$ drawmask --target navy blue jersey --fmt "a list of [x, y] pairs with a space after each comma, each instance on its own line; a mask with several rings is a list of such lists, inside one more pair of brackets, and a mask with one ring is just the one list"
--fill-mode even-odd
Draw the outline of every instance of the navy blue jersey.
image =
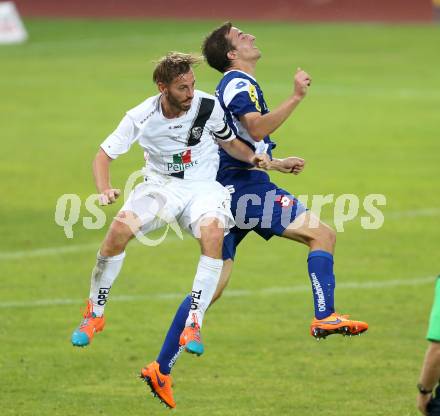
[[[216, 179], [231, 192], [231, 210], [236, 220], [236, 225], [224, 239], [223, 248], [223, 260], [234, 259], [237, 247], [251, 230], [267, 240], [275, 235], [281, 236], [290, 223], [307, 210], [305, 206], [299, 201], [290, 192], [279, 187], [270, 181], [269, 175], [265, 171], [246, 169], [254, 166], [235, 159], [227, 154], [224, 150], [220, 148], [220, 166]], [[216, 95], [225, 113], [226, 122], [237, 137], [258, 153], [266, 152], [272, 159], [272, 149], [276, 146], [269, 136], [258, 142], [253, 140], [240, 121], [239, 117], [251, 112], [257, 112], [264, 114], [269, 112], [262, 92], [256, 80], [245, 72], [234, 70], [225, 73], [216, 90]]]
[[[234, 70], [225, 73], [217, 87], [216, 91], [216, 95], [225, 113], [227, 123], [233, 131], [236, 136], [258, 153], [267, 153], [272, 158], [272, 150], [275, 146], [268, 135], [260, 142], [254, 141], [247, 131], [241, 123], [239, 117], [251, 112], [257, 112], [264, 114], [269, 112], [261, 89], [254, 78], [242, 71]], [[244, 168], [253, 167], [249, 164], [235, 159], [222, 149], [220, 149], [220, 166], [219, 171], [224, 169], [233, 167]]]

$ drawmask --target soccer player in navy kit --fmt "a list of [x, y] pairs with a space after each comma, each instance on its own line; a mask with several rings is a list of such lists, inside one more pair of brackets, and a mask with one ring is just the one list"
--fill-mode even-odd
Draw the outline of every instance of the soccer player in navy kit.
[[[310, 250], [307, 260], [314, 301], [315, 316], [311, 323], [310, 332], [317, 340], [332, 334], [355, 335], [366, 331], [369, 325], [364, 322], [351, 320], [348, 316], [336, 313], [334, 307], [335, 278], [333, 271], [333, 253], [336, 239], [335, 232], [304, 206], [289, 192], [272, 183], [267, 173], [231, 157], [220, 149], [220, 167], [216, 179], [231, 192], [231, 208], [237, 224], [225, 238], [223, 246], [223, 268], [219, 283], [211, 304], [220, 297], [229, 280], [237, 247], [250, 231], [254, 231], [268, 241], [274, 235], [306, 244]], [[254, 76], [255, 68], [261, 54], [255, 43], [255, 37], [244, 33], [227, 22], [212, 32], [204, 41], [203, 53], [209, 65], [223, 74], [215, 93], [225, 113], [227, 123], [237, 137], [257, 153], [267, 153], [273, 161], [264, 168], [299, 174], [305, 165], [301, 158], [274, 159], [271, 154], [276, 145], [269, 136], [287, 119], [306, 95], [312, 79], [306, 72], [298, 69], [295, 75], [293, 94], [270, 113], [261, 90]], [[191, 303], [191, 296], [188, 296], [178, 309], [157, 360], [160, 370], [160, 380], [168, 380], [171, 369], [179, 354], [178, 339]], [[158, 382], [150, 387], [167, 405], [167, 398], [172, 396], [171, 381], [165, 391]], [[252, 219], [253, 223], [252, 229], [248, 228]]]

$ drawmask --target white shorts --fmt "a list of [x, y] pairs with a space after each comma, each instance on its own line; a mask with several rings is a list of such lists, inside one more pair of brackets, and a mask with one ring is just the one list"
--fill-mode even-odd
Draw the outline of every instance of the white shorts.
[[133, 189], [120, 211], [133, 211], [142, 222], [141, 233], [146, 234], [169, 224], [176, 224], [193, 234], [195, 238], [200, 238], [199, 222], [204, 218], [217, 218], [222, 223], [226, 235], [235, 224], [230, 208], [231, 197], [227, 189], [215, 181], [205, 181], [189, 180], [159, 175], [150, 175], [146, 181], [139, 184]]

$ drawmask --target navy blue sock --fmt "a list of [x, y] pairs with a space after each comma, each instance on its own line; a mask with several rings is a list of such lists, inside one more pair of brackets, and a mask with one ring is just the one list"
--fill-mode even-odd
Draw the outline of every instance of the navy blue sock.
[[315, 317], [318, 319], [322, 319], [328, 316], [334, 312], [334, 300], [335, 278], [333, 271], [333, 255], [327, 252], [320, 250], [309, 252], [308, 261], [308, 270], [312, 285], [314, 301]]
[[184, 328], [190, 309], [191, 301], [191, 297], [189, 294], [183, 301], [177, 310], [175, 316], [167, 334], [157, 359], [161, 373], [166, 375], [170, 373], [172, 368], [176, 361], [180, 351], [179, 340], [181, 334]]

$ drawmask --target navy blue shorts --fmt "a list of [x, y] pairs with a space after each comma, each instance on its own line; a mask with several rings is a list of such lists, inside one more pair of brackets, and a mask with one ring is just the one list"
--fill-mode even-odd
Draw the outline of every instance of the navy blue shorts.
[[234, 216], [236, 225], [224, 239], [223, 248], [223, 260], [234, 259], [237, 246], [249, 232], [253, 231], [268, 241], [274, 235], [280, 236], [291, 222], [298, 216], [308, 209], [291, 194], [270, 181], [269, 175], [263, 171], [233, 169], [220, 171], [217, 176], [217, 180], [231, 192], [231, 210]]

